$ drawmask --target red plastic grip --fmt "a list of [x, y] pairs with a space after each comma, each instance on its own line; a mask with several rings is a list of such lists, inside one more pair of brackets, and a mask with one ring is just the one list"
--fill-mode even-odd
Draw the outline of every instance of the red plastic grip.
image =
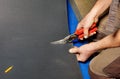
[[[97, 31], [97, 27], [94, 28], [89, 31], [89, 35], [90, 34]], [[83, 33], [78, 36], [79, 39], [84, 37], [84, 34]]]

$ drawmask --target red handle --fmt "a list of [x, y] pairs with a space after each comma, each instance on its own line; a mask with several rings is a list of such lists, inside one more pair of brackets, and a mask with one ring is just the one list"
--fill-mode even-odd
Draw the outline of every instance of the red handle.
[[[80, 35], [83, 34], [83, 28], [79, 30], [74, 31], [76, 32], [75, 33], [76, 35]], [[96, 25], [96, 23], [94, 22], [91, 27], [90, 30], [94, 28]]]
[[[89, 35], [90, 34], [97, 31], [97, 27], [94, 28], [89, 31]], [[79, 39], [84, 37], [84, 34], [83, 33], [78, 36]]]

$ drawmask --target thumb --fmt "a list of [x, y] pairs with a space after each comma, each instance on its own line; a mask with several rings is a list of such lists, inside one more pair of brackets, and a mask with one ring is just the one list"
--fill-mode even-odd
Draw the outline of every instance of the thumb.
[[77, 58], [78, 61], [85, 62], [88, 58], [89, 57], [83, 54], [76, 54]]
[[74, 54], [78, 52], [79, 48], [78, 50], [78, 47], [75, 47], [70, 49], [69, 48], [69, 52]]
[[88, 31], [89, 33], [89, 28], [84, 28], [84, 38], [88, 38], [89, 34]]

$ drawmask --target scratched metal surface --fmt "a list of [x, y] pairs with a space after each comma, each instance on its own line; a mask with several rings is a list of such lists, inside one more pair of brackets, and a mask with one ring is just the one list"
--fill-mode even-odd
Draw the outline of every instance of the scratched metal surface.
[[[67, 35], [68, 33], [67, 20], [66, 5], [66, 1], [64, 0], [0, 0], [0, 79], [81, 79], [81, 76], [78, 65], [74, 56], [70, 54], [68, 54], [68, 50], [70, 47], [70, 45], [51, 45], [50, 42], [56, 40], [60, 39]], [[10, 67], [8, 66], [13, 66], [13, 69], [9, 72], [5, 74], [4, 72], [6, 68]]]

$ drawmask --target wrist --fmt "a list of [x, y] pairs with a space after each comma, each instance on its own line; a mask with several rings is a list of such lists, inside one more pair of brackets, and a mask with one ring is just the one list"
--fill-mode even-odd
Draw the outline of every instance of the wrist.
[[98, 22], [98, 17], [99, 17], [96, 13], [92, 11], [93, 12], [89, 12], [88, 15], [92, 17], [94, 20], [94, 22]]
[[92, 46], [92, 50], [95, 52], [101, 49], [101, 47], [99, 46], [97, 42], [91, 42], [90, 45]]

